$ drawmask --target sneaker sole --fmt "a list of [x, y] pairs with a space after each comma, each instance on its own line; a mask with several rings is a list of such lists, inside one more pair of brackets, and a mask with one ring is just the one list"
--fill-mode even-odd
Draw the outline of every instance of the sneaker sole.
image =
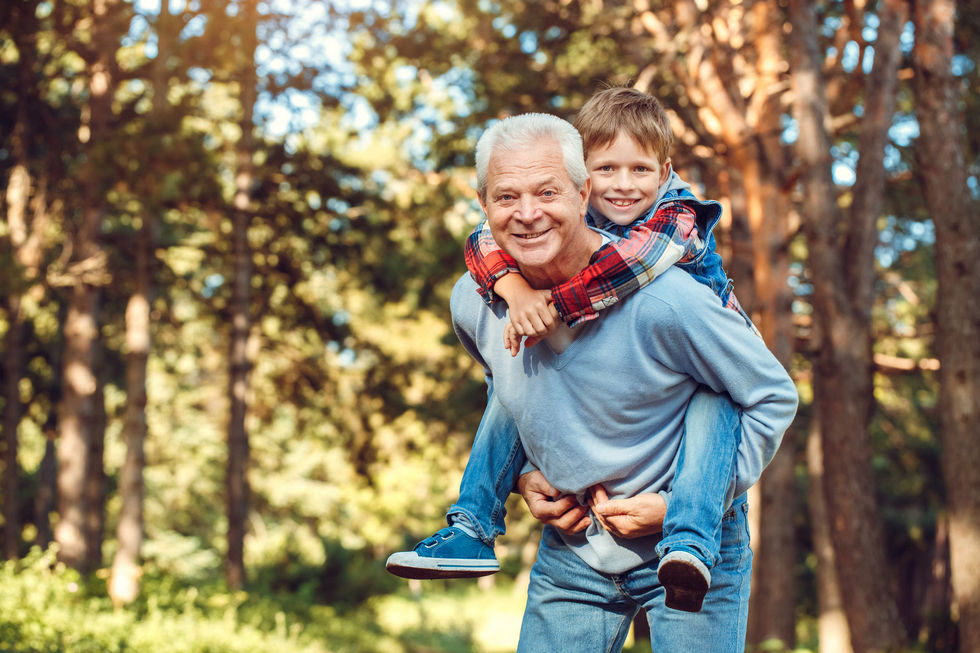
[[708, 584], [702, 575], [693, 565], [680, 561], [667, 561], [658, 568], [658, 577], [666, 592], [665, 603], [666, 607], [684, 612], [699, 612], [702, 607], [704, 598], [708, 588]]
[[394, 553], [387, 561], [386, 568], [388, 572], [400, 577], [410, 579], [435, 579], [474, 578], [490, 575], [500, 571], [499, 563], [491, 560], [462, 563], [458, 560], [419, 557], [404, 559], [398, 559]]

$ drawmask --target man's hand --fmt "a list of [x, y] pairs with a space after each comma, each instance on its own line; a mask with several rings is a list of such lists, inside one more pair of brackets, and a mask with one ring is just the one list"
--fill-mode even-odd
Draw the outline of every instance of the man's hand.
[[522, 475], [518, 480], [518, 490], [522, 495], [532, 515], [538, 520], [569, 533], [575, 533], [583, 530], [591, 524], [587, 508], [579, 504], [574, 495], [563, 495], [547, 481], [540, 471], [535, 470]]
[[600, 484], [591, 488], [589, 492], [589, 503], [596, 518], [605, 529], [615, 535], [628, 539], [659, 533], [662, 531], [664, 517], [666, 512], [666, 503], [661, 495], [654, 493], [641, 494], [628, 499], [609, 499], [607, 492]]

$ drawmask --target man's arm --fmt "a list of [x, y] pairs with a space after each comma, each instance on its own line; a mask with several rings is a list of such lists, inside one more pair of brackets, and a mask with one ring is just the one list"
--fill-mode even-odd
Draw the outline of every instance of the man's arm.
[[798, 393], [789, 375], [762, 340], [747, 329], [740, 315], [722, 306], [708, 290], [679, 271], [678, 276], [670, 281], [668, 304], [646, 303], [642, 319], [649, 318], [644, 331], [649, 339], [650, 354], [665, 365], [688, 374], [696, 381], [719, 393], [726, 392], [742, 410], [741, 426], [742, 432], [736, 459], [735, 497], [755, 483], [774, 455], [786, 430], [792, 422], [798, 403]]
[[652, 281], [676, 263], [692, 260], [704, 249], [704, 243], [698, 234], [695, 222], [696, 214], [692, 208], [680, 201], [676, 201], [659, 208], [650, 219], [630, 229], [624, 238], [608, 242], [594, 253], [588, 266], [572, 278], [552, 289], [552, 298], [560, 316], [571, 326], [597, 317], [598, 312], [614, 304]]

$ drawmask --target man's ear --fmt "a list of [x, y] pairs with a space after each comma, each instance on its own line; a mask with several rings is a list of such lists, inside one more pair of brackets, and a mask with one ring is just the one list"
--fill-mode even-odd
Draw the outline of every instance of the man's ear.
[[591, 192], [591, 178], [587, 178], [581, 189], [579, 190], [581, 201], [580, 214], [583, 218], [588, 210], [589, 203], [589, 199]]

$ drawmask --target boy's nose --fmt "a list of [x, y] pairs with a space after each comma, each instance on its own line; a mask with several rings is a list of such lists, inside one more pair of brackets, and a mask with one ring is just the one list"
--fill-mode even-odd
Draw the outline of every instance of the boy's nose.
[[619, 189], [632, 188], [633, 184], [632, 177], [627, 170], [620, 170], [613, 176], [613, 187]]

